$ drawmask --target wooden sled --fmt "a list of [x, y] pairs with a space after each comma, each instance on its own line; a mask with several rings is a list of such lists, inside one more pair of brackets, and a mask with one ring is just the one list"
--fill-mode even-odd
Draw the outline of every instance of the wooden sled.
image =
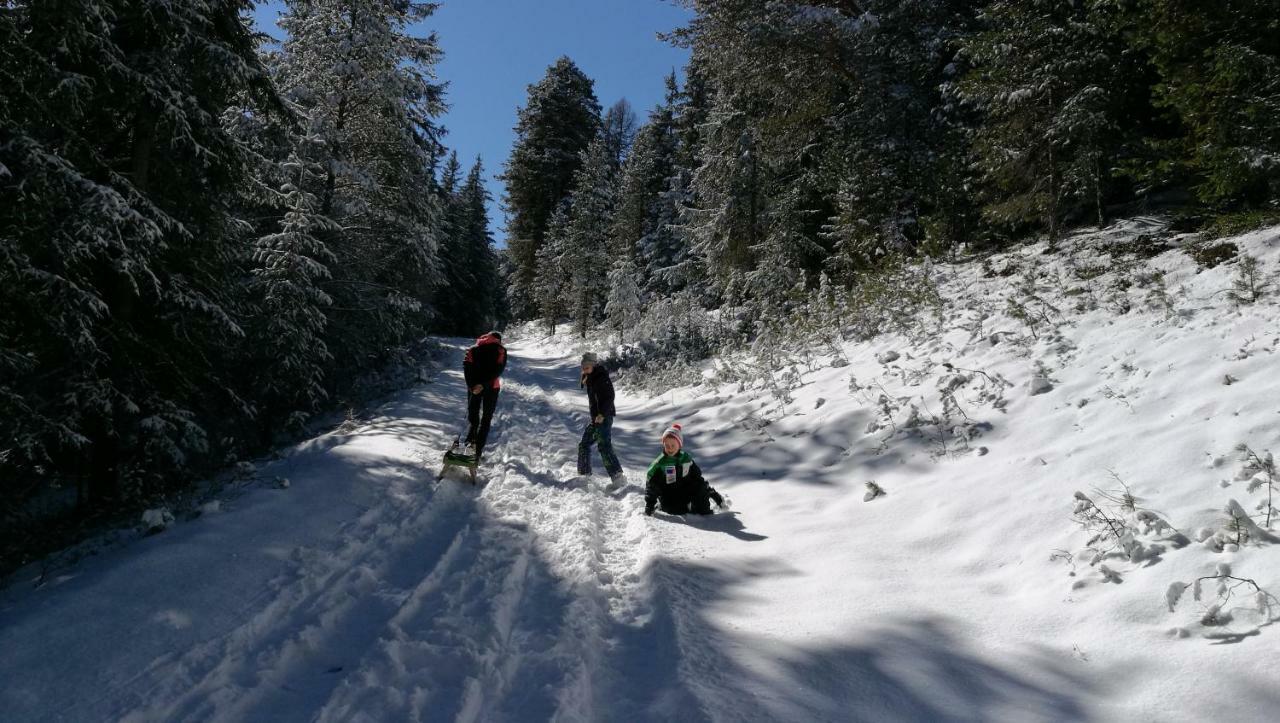
[[467, 470], [472, 485], [477, 484], [477, 471], [479, 460], [473, 456], [462, 454], [460, 441], [456, 439], [444, 455], [442, 467], [436, 481], [442, 481], [450, 468], [459, 468]]

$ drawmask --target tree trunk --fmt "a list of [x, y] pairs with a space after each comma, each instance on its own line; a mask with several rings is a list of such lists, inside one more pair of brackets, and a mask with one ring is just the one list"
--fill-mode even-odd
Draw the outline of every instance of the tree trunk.
[[[331, 144], [330, 160], [326, 165], [326, 180], [321, 209], [321, 214], [327, 217], [331, 217], [336, 193], [336, 174], [334, 170], [334, 164], [338, 159], [341, 149], [335, 139]], [[339, 132], [344, 128], [347, 102], [345, 96], [339, 103], [337, 117], [335, 123], [335, 130]]]
[[118, 441], [108, 421], [95, 419], [87, 430], [90, 441], [88, 464], [87, 486], [88, 500], [80, 500], [93, 504], [116, 499], [120, 492], [119, 475], [119, 454]]
[[156, 121], [154, 115], [144, 108], [138, 112], [134, 119], [135, 134], [131, 164], [131, 173], [134, 185], [141, 192], [145, 194], [149, 189], [149, 174], [152, 156], [156, 138]]
[[[1058, 221], [1059, 185], [1056, 163], [1056, 154], [1052, 139], [1047, 139], [1047, 146], [1049, 179], [1047, 216], [1050, 246], [1055, 245], [1059, 235]], [[1053, 92], [1051, 88], [1048, 93], [1048, 102], [1050, 118], [1054, 115], [1055, 111]]]
[[1102, 199], [1101, 186], [1102, 176], [1100, 155], [1095, 156], [1094, 165], [1095, 203], [1098, 225], [1099, 229], [1103, 228], [1105, 224], [1104, 208]]

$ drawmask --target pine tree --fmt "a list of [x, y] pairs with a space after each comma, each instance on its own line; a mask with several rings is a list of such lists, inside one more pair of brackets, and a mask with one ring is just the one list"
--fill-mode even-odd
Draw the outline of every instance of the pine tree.
[[798, 300], [795, 293], [797, 288], [802, 290], [809, 284], [804, 269], [813, 267], [812, 258], [824, 256], [824, 249], [811, 239], [814, 212], [810, 210], [811, 202], [803, 185], [798, 183], [776, 200], [769, 213], [769, 229], [752, 251], [759, 263], [745, 276], [748, 291], [758, 316], [778, 316]]
[[[830, 136], [815, 135], [810, 142], [820, 147], [814, 162], [805, 168], [815, 189], [834, 190], [833, 236], [839, 243], [829, 267], [846, 279], [853, 268], [876, 264], [884, 254], [915, 254], [924, 247], [939, 249], [969, 238], [964, 168], [967, 164], [965, 141], [955, 112], [948, 109], [943, 87], [955, 75], [957, 39], [963, 36], [972, 18], [968, 3], [927, 0], [873, 1], [862, 6], [867, 14], [842, 22], [833, 18], [796, 28], [798, 37], [816, 36], [810, 45], [842, 48], [837, 57], [828, 59], [842, 70], [807, 89], [811, 104], [830, 114], [836, 132]], [[820, 65], [823, 61], [821, 52], [810, 63]], [[826, 174], [834, 175], [834, 183], [823, 181]]]
[[[915, 253], [922, 245], [945, 246], [966, 230], [963, 202], [952, 200], [964, 165], [955, 114], [946, 113], [942, 84], [955, 65], [954, 44], [972, 12], [969, 3], [922, 0], [869, 0], [860, 3], [752, 2], [748, 0], [700, 0], [697, 20], [672, 36], [693, 50], [687, 90], [695, 121], [678, 124], [691, 141], [681, 154], [696, 159], [687, 223], [719, 291], [724, 292], [730, 278], [755, 268], [750, 249], [760, 247], [772, 206], [798, 182], [808, 189], [802, 202], [805, 225], [794, 230], [805, 240], [805, 272], [813, 278], [825, 267], [845, 271], [884, 252]], [[713, 100], [692, 104], [699, 95]]]
[[438, 228], [440, 269], [443, 282], [437, 289], [434, 305], [439, 317], [434, 329], [450, 335], [463, 335], [472, 333], [473, 329], [467, 318], [474, 307], [474, 299], [469, 298], [478, 284], [470, 263], [470, 250], [465, 226], [467, 210], [461, 196], [460, 183], [461, 166], [454, 151], [444, 165], [439, 191], [442, 208], [441, 219]]
[[0, 20], [0, 232], [0, 413], [7, 421], [0, 443], [0, 474], [10, 501], [19, 502], [55, 477], [77, 479], [91, 498], [147, 495], [183, 480], [209, 449], [210, 432], [230, 431], [250, 410], [240, 400], [226, 357], [242, 330], [229, 303], [236, 290], [235, 253], [245, 227], [232, 208], [239, 189], [249, 185], [247, 153], [220, 121], [228, 108], [239, 104], [265, 116], [280, 106], [255, 52], [255, 40], [244, 19], [250, 2], [195, 0], [180, 3], [71, 0], [55, 3], [7, 3]]
[[706, 299], [704, 288], [707, 282], [706, 263], [692, 248], [690, 232], [685, 223], [688, 213], [698, 206], [693, 181], [702, 149], [702, 128], [708, 117], [711, 100], [708, 79], [696, 53], [685, 68], [686, 79], [683, 87], [679, 86], [675, 72], [670, 73], [666, 80], [666, 106], [671, 110], [675, 152], [670, 176], [666, 179], [658, 214], [661, 219], [657, 227], [661, 234], [646, 245], [648, 273], [670, 292], [693, 290], [692, 298]]
[[636, 256], [639, 252], [637, 245], [640, 238], [647, 233], [650, 222], [650, 208], [658, 189], [652, 187], [652, 180], [655, 175], [654, 168], [657, 161], [652, 121], [639, 128], [633, 150], [622, 167], [615, 214], [610, 232], [612, 252], [618, 256]]
[[973, 137], [979, 168], [995, 192], [984, 210], [992, 221], [1009, 224], [1039, 222], [1055, 240], [1068, 209], [1091, 202], [1097, 218], [1102, 218], [1102, 190], [1107, 177], [1103, 159], [1111, 154], [1115, 138], [1113, 78], [1120, 51], [1091, 10], [1082, 3], [1026, 3], [998, 0], [982, 11], [983, 30], [965, 41], [965, 50], [974, 67], [960, 85], [961, 95], [978, 107], [984, 116]]
[[291, 0], [279, 24], [290, 34], [278, 55], [275, 72], [279, 83], [323, 139], [325, 175], [312, 191], [319, 198], [319, 212], [339, 223], [343, 231], [324, 241], [336, 258], [326, 289], [333, 298], [330, 329], [335, 372], [345, 381], [379, 361], [383, 353], [424, 331], [434, 315], [430, 303], [441, 280], [437, 256], [440, 197], [435, 190], [435, 164], [439, 154], [439, 131], [433, 120], [443, 109], [442, 88], [431, 79], [440, 54], [435, 37], [411, 35], [411, 27], [427, 19], [436, 6], [428, 3], [343, 0], [331, 3]]
[[581, 163], [581, 155], [600, 129], [600, 106], [593, 89], [593, 83], [568, 57], [563, 57], [550, 67], [542, 81], [530, 86], [527, 105], [518, 112], [515, 145], [500, 177], [506, 184], [504, 203], [508, 215], [507, 242], [516, 271], [511, 287], [512, 310], [518, 318], [530, 318], [536, 313], [530, 301], [538, 270], [538, 253], [546, 239], [552, 215], [571, 191], [575, 175]]
[[629, 256], [622, 256], [616, 260], [608, 276], [608, 294], [605, 308], [605, 312], [612, 327], [618, 331], [620, 342], [626, 342], [626, 329], [636, 327], [643, 315], [644, 300], [639, 282], [640, 271], [634, 260]]
[[[1240, 203], [1257, 206], [1280, 197], [1280, 16], [1271, 0], [1227, 0], [1210, 4], [1181, 0], [1096, 0], [1091, 4], [1121, 15], [1121, 29], [1151, 60], [1157, 73], [1153, 99], [1185, 132], [1173, 137], [1155, 138], [1159, 156], [1147, 175], [1155, 181], [1193, 184], [1203, 200], [1222, 207]], [[1169, 166], [1183, 171], [1179, 174], [1166, 170]]]
[[620, 168], [630, 152], [636, 136], [637, 120], [629, 102], [624, 98], [618, 101], [605, 112], [601, 124], [601, 133], [608, 149], [609, 154], [614, 160], [615, 168]]
[[325, 310], [333, 301], [318, 285], [330, 276], [329, 265], [335, 260], [322, 240], [338, 230], [332, 221], [318, 213], [316, 196], [304, 190], [310, 178], [320, 177], [323, 169], [307, 160], [319, 142], [318, 136], [305, 136], [281, 168], [287, 175], [279, 191], [286, 212], [277, 230], [260, 238], [254, 247], [251, 291], [256, 306], [248, 330], [248, 354], [250, 367], [259, 370], [253, 377], [253, 398], [264, 439], [268, 443], [279, 430], [296, 430], [328, 396], [325, 375], [326, 363], [332, 358], [324, 341], [328, 322]]
[[483, 183], [483, 166], [478, 156], [464, 182], [458, 196], [461, 212], [459, 231], [463, 240], [469, 275], [474, 284], [471, 294], [472, 306], [468, 315], [470, 333], [478, 334], [489, 328], [496, 327], [505, 316], [503, 305], [502, 282], [499, 273], [499, 263], [493, 247], [493, 239], [489, 231], [487, 204], [490, 197]]
[[685, 196], [680, 189], [684, 180], [676, 167], [678, 147], [673, 110], [677, 92], [673, 76], [668, 78], [668, 93], [666, 101], [651, 112], [649, 119], [637, 134], [633, 149], [623, 169], [612, 234], [614, 256], [630, 255], [638, 260], [642, 286], [655, 294], [668, 294], [683, 288], [688, 280], [675, 269], [686, 261], [687, 249], [679, 228], [679, 217]]
[[612, 266], [606, 231], [613, 216], [618, 183], [616, 165], [607, 138], [601, 133], [583, 153], [582, 165], [576, 177], [565, 235], [561, 267], [568, 277], [567, 306], [579, 333], [584, 337], [592, 324], [601, 318], [607, 294], [607, 273]]
[[715, 296], [723, 298], [731, 279], [754, 268], [755, 260], [751, 253], [763, 237], [767, 199], [765, 187], [769, 169], [760, 156], [759, 134], [751, 119], [751, 106], [758, 101], [748, 94], [734, 92], [721, 88], [717, 93], [703, 131], [700, 164], [690, 184], [697, 205], [686, 210], [684, 215], [686, 231], [692, 249], [707, 265], [709, 287]]
[[[536, 258], [536, 272], [532, 286], [527, 292], [531, 295], [526, 299], [520, 299], [517, 303], [532, 303], [536, 309], [538, 316], [546, 322], [550, 333], [554, 333], [561, 318], [568, 314], [571, 287], [568, 268], [568, 229], [570, 217], [569, 199], [564, 199], [551, 218], [544, 243], [539, 247]], [[517, 274], [519, 269], [513, 269]]]
[[[830, 196], [843, 154], [836, 153], [832, 131], [839, 123], [832, 117], [848, 93], [846, 77], [852, 74], [841, 54], [846, 37], [864, 22], [835, 10], [806, 7], [801, 3], [752, 3], [741, 0], [714, 0], [701, 4], [698, 21], [677, 36], [694, 50], [689, 85], [700, 93], [710, 93], [711, 102], [696, 127], [696, 168], [684, 197], [689, 205], [683, 214], [685, 231], [695, 257], [704, 263], [713, 295], [723, 297], [733, 281], [754, 270], [759, 260], [754, 250], [763, 249], [775, 200], [795, 181], [803, 177], [806, 187], [824, 186], [811, 196], [813, 222], [795, 231], [805, 234], [805, 249], [827, 242], [822, 223], [834, 211]], [[825, 260], [825, 253], [812, 258], [806, 253], [805, 262], [815, 274]], [[678, 184], [670, 190], [684, 191]]]
[[685, 84], [680, 88], [674, 71], [666, 78], [667, 105], [671, 108], [674, 131], [677, 137], [676, 169], [691, 178], [694, 170], [698, 167], [703, 135], [702, 128], [708, 117], [713, 96], [706, 67], [700, 53], [694, 52], [685, 70]]
[[693, 290], [695, 298], [701, 297], [706, 274], [703, 259], [692, 249], [682, 217], [691, 204], [685, 173], [677, 169], [677, 173], [667, 179], [666, 188], [660, 192], [655, 202], [651, 231], [640, 239], [641, 257], [646, 264], [648, 281], [647, 290], [655, 294], [674, 294]]

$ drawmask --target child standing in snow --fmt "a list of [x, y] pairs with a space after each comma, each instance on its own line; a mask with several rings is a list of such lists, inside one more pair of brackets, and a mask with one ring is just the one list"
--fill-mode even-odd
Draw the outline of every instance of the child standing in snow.
[[592, 353], [587, 353], [582, 356], [580, 386], [587, 390], [590, 418], [585, 428], [579, 445], [577, 465], [579, 475], [588, 476], [592, 473], [590, 451], [592, 444], [597, 444], [602, 461], [614, 487], [625, 484], [624, 472], [612, 446], [611, 430], [616, 412], [614, 401], [615, 392], [607, 370], [600, 364], [596, 355]]
[[663, 511], [672, 514], [684, 514], [688, 512], [705, 515], [711, 514], [710, 502], [714, 501], [719, 508], [725, 508], [724, 498], [715, 490], [709, 486], [697, 464], [683, 448], [682, 429], [681, 424], [673, 424], [663, 432], [660, 440], [664, 452], [648, 467], [645, 501], [645, 515], [653, 515], [656, 505], [660, 504]]

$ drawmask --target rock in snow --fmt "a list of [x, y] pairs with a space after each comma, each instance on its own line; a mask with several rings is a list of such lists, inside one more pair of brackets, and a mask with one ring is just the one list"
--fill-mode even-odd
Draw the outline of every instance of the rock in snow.
[[1040, 376], [1035, 376], [1030, 381], [1028, 385], [1029, 392], [1032, 396], [1046, 393], [1050, 391], [1054, 388], [1052, 384], [1046, 377]]
[[156, 508], [148, 509], [142, 514], [141, 523], [143, 530], [149, 534], [159, 533], [169, 527], [174, 521], [174, 517], [167, 507]]

